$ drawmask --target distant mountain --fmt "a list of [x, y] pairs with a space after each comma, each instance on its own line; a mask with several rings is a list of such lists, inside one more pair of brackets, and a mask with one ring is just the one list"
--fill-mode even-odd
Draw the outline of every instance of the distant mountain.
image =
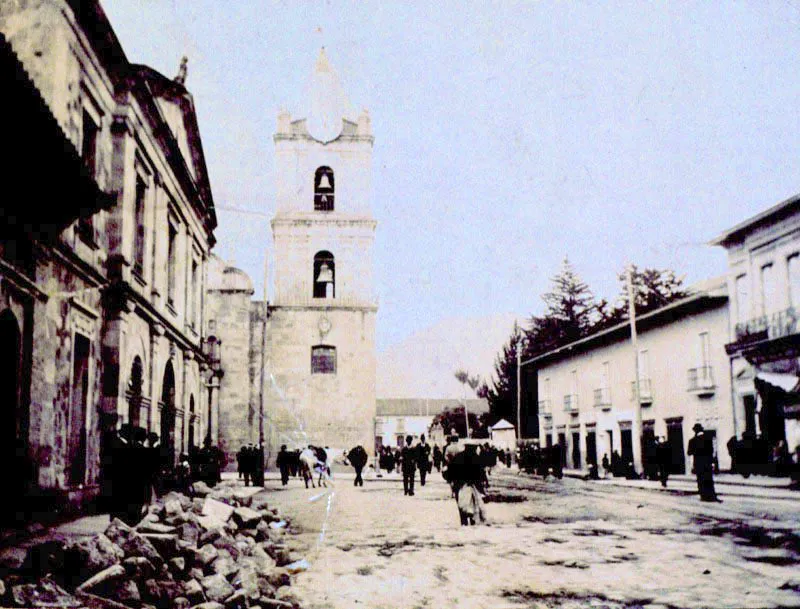
[[463, 368], [471, 374], [487, 379], [492, 375], [495, 357], [511, 334], [514, 322], [519, 316], [510, 313], [478, 318], [448, 318], [378, 353], [377, 362], [376, 397], [382, 398], [463, 398], [463, 386], [455, 379], [454, 374], [457, 369]]

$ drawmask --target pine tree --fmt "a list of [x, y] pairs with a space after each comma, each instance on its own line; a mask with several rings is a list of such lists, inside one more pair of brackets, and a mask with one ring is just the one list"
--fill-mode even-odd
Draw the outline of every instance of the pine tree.
[[494, 373], [491, 387], [485, 385], [478, 390], [478, 395], [483, 394], [488, 399], [492, 425], [501, 419], [516, 421], [516, 401], [517, 351], [519, 343], [524, 335], [519, 325], [515, 322], [511, 335], [499, 354], [495, 357]]
[[[641, 270], [633, 264], [631, 271], [631, 281], [634, 293], [634, 299], [637, 316], [654, 310], [687, 296], [688, 292], [683, 286], [683, 277], [678, 277], [673, 270], [666, 269], [646, 268]], [[622, 271], [618, 276], [621, 287], [615, 306], [611, 307], [605, 300], [598, 306], [603, 318], [596, 324], [596, 329], [601, 329], [627, 320], [629, 315], [628, 306], [627, 271]]]

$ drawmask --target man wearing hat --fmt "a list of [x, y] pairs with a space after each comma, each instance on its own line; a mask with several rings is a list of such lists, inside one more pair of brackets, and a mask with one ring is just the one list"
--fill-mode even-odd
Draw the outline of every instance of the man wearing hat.
[[722, 502], [716, 495], [713, 478], [713, 459], [714, 455], [713, 440], [709, 435], [704, 432], [704, 428], [700, 423], [696, 423], [692, 428], [695, 434], [695, 436], [689, 440], [687, 454], [694, 457], [694, 469], [697, 481], [698, 489], [701, 501], [716, 502]]

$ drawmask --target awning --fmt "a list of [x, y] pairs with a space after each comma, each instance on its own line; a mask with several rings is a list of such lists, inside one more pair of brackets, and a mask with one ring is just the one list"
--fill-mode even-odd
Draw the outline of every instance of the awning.
[[771, 386], [778, 388], [787, 393], [797, 392], [800, 387], [800, 379], [797, 375], [788, 373], [780, 373], [762, 372], [760, 371], [756, 373], [756, 379]]

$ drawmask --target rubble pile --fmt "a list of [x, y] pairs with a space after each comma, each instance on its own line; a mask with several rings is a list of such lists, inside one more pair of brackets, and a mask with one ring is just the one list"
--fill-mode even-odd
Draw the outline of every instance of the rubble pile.
[[264, 496], [248, 497], [237, 495], [232, 488], [215, 490], [202, 486], [194, 499], [172, 491], [150, 507], [146, 516], [133, 528], [114, 518], [104, 533], [76, 541], [56, 543], [30, 549], [24, 571], [38, 575], [35, 580], [26, 582], [22, 576], [12, 576], [0, 583], [9, 592], [6, 599], [21, 607], [90, 607], [94, 609], [298, 609], [299, 602], [291, 587], [291, 576], [307, 568], [308, 562], [293, 555], [286, 542], [288, 522], [274, 508], [270, 508]]

